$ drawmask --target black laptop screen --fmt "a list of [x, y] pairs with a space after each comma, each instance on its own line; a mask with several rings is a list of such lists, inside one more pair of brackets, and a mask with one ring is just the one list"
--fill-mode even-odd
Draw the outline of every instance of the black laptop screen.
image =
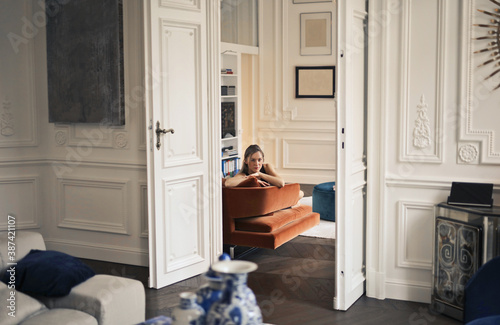
[[493, 184], [479, 183], [475, 183], [453, 182], [450, 195], [448, 198], [448, 204], [460, 205], [469, 206], [474, 206], [491, 207], [493, 202], [492, 197], [493, 188]]

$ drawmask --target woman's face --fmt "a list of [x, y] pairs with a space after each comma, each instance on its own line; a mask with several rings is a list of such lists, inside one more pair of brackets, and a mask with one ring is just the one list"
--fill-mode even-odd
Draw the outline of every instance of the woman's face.
[[257, 152], [248, 157], [246, 161], [247, 166], [248, 164], [249, 174], [253, 174], [254, 173], [259, 172], [262, 167], [263, 163], [263, 157], [261, 153], [262, 152]]

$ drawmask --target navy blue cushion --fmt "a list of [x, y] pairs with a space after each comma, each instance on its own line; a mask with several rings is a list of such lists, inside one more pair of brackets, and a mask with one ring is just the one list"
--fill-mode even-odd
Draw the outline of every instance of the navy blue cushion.
[[[36, 294], [51, 297], [65, 296], [70, 292], [73, 287], [81, 283], [95, 275], [93, 270], [78, 259], [70, 255], [55, 251], [31, 250], [28, 254], [15, 265], [15, 279], [16, 289], [25, 293]], [[3, 276], [2, 281], [7, 284], [12, 276], [9, 267]]]

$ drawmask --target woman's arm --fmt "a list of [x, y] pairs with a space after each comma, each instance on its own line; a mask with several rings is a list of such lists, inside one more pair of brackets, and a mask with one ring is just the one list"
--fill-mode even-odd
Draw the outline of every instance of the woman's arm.
[[280, 177], [275, 170], [272, 164], [265, 164], [264, 166], [266, 173], [263, 173], [259, 172], [248, 176], [255, 176], [259, 179], [264, 181], [270, 184], [281, 188], [285, 185], [284, 179]]
[[225, 185], [227, 187], [235, 187], [238, 185], [247, 178], [247, 176], [240, 172], [234, 176], [227, 179], [226, 178]]

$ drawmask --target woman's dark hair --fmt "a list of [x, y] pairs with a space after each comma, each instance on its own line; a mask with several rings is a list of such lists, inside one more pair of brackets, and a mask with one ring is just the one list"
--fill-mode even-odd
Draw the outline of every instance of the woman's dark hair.
[[258, 145], [254, 144], [252, 145], [251, 145], [245, 150], [244, 157], [242, 165], [241, 172], [246, 175], [248, 175], [248, 166], [245, 162], [250, 156], [258, 152], [260, 152], [262, 155], [263, 160], [264, 158], [264, 153], [260, 147]]

